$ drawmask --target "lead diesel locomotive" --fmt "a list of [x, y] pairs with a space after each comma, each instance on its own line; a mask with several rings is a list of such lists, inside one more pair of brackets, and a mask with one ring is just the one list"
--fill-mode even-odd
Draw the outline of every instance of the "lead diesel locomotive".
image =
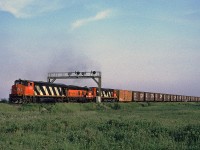
[[[61, 84], [38, 81], [24, 80], [18, 79], [20, 80], [16, 80], [12, 86], [11, 90], [11, 94], [9, 96], [9, 101], [12, 103], [43, 102], [89, 102], [96, 101], [96, 97], [100, 94], [97, 87], [82, 87], [78, 86]], [[124, 90], [118, 89], [114, 89], [102, 88], [101, 91], [101, 100], [105, 102], [111, 102], [115, 101], [122, 102], [191, 102], [200, 102], [200, 97], [189, 96], [181, 95], [168, 94], [158, 93], [147, 92], [135, 91]]]
[[38, 81], [22, 80], [20, 79], [15, 81], [14, 85], [12, 85], [11, 93], [9, 96], [9, 101], [12, 103], [17, 103], [36, 102], [67, 102], [69, 101], [86, 102], [89, 100], [91, 101], [93, 97], [92, 96], [92, 91], [90, 90], [86, 87], [80, 87], [71, 85], [57, 84], [45, 82]]

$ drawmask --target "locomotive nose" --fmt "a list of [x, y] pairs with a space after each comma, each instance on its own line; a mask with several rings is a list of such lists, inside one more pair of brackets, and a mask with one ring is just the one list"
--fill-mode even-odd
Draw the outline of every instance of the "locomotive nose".
[[17, 87], [18, 86], [14, 85], [13, 84], [11, 94], [17, 94]]

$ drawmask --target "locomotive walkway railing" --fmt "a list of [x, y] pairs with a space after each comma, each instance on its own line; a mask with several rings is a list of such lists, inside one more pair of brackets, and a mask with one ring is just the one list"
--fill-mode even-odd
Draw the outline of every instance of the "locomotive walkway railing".
[[101, 85], [102, 87], [101, 81], [102, 83], [101, 78], [101, 73], [100, 71], [96, 71], [84, 72], [76, 71], [74, 72], [52, 72], [48, 73], [47, 82], [51, 82], [52, 83], [57, 79], [89, 79], [89, 78], [94, 80], [97, 84], [99, 92], [99, 95], [97, 97], [97, 102], [101, 102]]

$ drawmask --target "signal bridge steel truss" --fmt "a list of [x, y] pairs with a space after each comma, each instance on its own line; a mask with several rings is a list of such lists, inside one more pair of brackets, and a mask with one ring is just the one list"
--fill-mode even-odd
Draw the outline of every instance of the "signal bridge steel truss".
[[99, 102], [100, 100], [101, 102], [101, 85], [102, 87], [101, 78], [101, 73], [100, 71], [96, 71], [84, 72], [76, 71], [74, 72], [52, 72], [48, 73], [47, 82], [51, 82], [52, 83], [57, 79], [93, 79], [97, 84], [99, 91], [99, 95], [98, 95], [100, 98]]

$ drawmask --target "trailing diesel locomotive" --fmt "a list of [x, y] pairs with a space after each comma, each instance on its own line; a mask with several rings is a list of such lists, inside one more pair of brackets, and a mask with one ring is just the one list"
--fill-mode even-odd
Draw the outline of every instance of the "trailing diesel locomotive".
[[[78, 86], [61, 84], [38, 81], [24, 80], [18, 79], [20, 80], [16, 80], [12, 86], [11, 90], [11, 94], [9, 96], [9, 102], [14, 103], [20, 103], [37, 102], [35, 103], [44, 102], [91, 102], [96, 101], [96, 99], [99, 94], [98, 88], [96, 87], [82, 87]], [[117, 89], [113, 89], [103, 88], [101, 90], [101, 100], [105, 102], [114, 102], [112, 101], [121, 102], [200, 102], [200, 97], [189, 96], [158, 93], [149, 92], [133, 91]]]

